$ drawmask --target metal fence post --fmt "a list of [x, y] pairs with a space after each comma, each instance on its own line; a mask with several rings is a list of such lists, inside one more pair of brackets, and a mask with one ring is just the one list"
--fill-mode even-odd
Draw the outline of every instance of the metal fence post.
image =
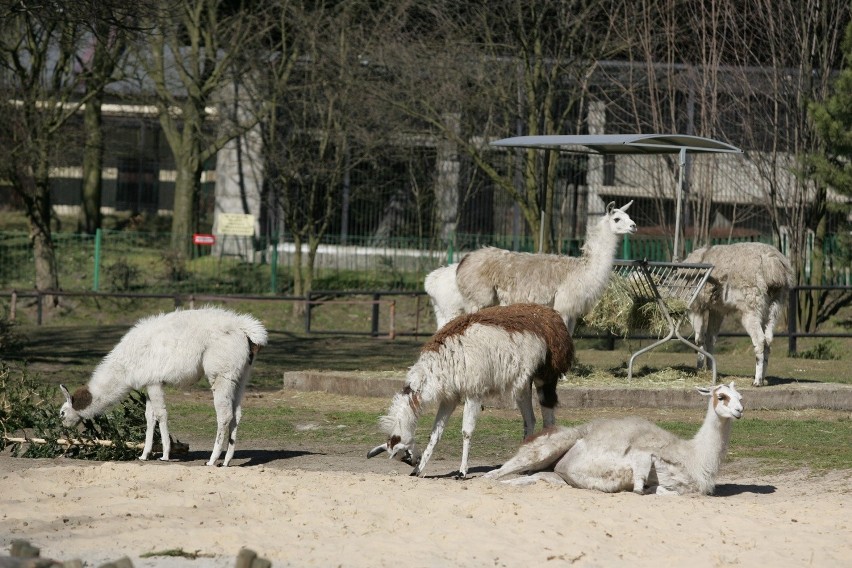
[[270, 279], [270, 290], [273, 295], [278, 293], [277, 277], [278, 257], [278, 241], [277, 237], [273, 237], [271, 241], [272, 246], [272, 250], [270, 262], [270, 268], [271, 272]]
[[379, 332], [379, 304], [381, 297], [381, 295], [377, 293], [373, 294], [372, 317], [372, 322], [371, 333], [374, 337], [378, 336]]
[[788, 331], [788, 356], [795, 356], [797, 351], [797, 328], [798, 306], [798, 287], [794, 287], [789, 290], [787, 315]]
[[101, 252], [102, 234], [101, 228], [97, 228], [95, 235], [94, 260], [93, 287], [93, 291], [97, 292], [99, 289], [100, 265]]

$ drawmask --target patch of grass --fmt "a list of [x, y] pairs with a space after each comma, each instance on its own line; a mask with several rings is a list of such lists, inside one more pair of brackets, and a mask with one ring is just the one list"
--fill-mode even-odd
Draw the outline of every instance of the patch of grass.
[[[378, 418], [387, 410], [389, 399], [342, 396], [325, 393], [298, 393], [294, 391], [281, 391], [259, 398], [249, 398], [244, 405], [244, 418], [240, 426], [240, 448], [274, 446], [279, 448], [360, 446], [365, 452], [383, 440], [384, 436], [378, 429]], [[815, 470], [852, 470], [852, 422], [847, 413], [826, 411], [764, 411], [754, 410], [734, 425], [728, 460], [757, 460], [767, 467], [778, 470], [792, 470], [805, 467]], [[472, 458], [499, 463], [514, 454], [522, 440], [522, 423], [517, 410], [487, 408], [478, 420], [472, 443]], [[639, 415], [684, 438], [692, 437], [698, 430], [705, 413], [696, 409], [589, 409], [558, 413], [560, 425], [572, 426], [596, 417]], [[214, 411], [209, 401], [188, 397], [170, 405], [170, 424], [173, 431], [198, 440], [205, 450], [212, 440], [215, 429]], [[461, 407], [451, 418], [435, 453], [435, 459], [454, 461], [461, 458]], [[419, 422], [416, 438], [421, 451], [427, 444], [436, 409], [427, 406]]]

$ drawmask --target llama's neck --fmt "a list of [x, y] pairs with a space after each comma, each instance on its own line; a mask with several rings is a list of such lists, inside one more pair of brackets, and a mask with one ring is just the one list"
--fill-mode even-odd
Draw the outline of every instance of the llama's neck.
[[420, 371], [418, 362], [408, 372], [405, 386], [402, 391], [396, 394], [393, 398], [387, 414], [381, 418], [380, 425], [383, 431], [391, 437], [399, 437], [404, 443], [410, 443], [414, 438], [419, 418], [423, 404], [434, 401], [434, 389], [426, 388], [426, 375]]
[[124, 369], [118, 368], [108, 357], [98, 365], [87, 385], [92, 401], [89, 406], [78, 411], [83, 418], [90, 419], [103, 413], [123, 399], [131, 389], [124, 379], [125, 375]]
[[732, 428], [732, 419], [719, 417], [716, 413], [711, 398], [704, 421], [699, 430], [691, 441], [694, 460], [695, 476], [703, 493], [709, 493], [713, 491], [715, 477], [727, 452]]
[[610, 229], [608, 219], [605, 217], [594, 226], [589, 232], [586, 240], [582, 248], [582, 254], [581, 258], [586, 262], [588, 268], [597, 272], [609, 274], [615, 255], [620, 236], [616, 234]]

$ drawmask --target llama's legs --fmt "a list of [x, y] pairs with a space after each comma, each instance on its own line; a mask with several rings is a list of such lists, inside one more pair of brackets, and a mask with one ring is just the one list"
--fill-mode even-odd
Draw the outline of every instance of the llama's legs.
[[455, 408], [457, 403], [454, 401], [442, 401], [439, 406], [437, 411], [435, 420], [428, 444], [423, 453], [418, 464], [415, 467], [411, 474], [413, 476], [421, 476], [424, 469], [432, 454], [437, 443], [440, 439], [447, 422]]
[[765, 369], [766, 345], [762, 322], [757, 314], [749, 313], [744, 313], [741, 320], [742, 325], [750, 337], [753, 345], [756, 365], [753, 386], [759, 386], [763, 385], [765, 376]]
[[467, 399], [464, 408], [463, 413], [462, 432], [463, 440], [462, 457], [458, 477], [464, 479], [467, 473], [469, 453], [471, 439], [481, 408], [481, 401], [474, 399]]
[[774, 337], [774, 331], [776, 323], [782, 309], [782, 299], [774, 299], [770, 303], [765, 323], [763, 327], [764, 331], [764, 362], [762, 372], [762, 382], [765, 380], [771, 348]]
[[228, 466], [233, 456], [235, 449], [235, 445], [237, 433], [237, 428], [241, 419], [241, 404], [235, 407], [233, 418], [229, 429], [228, 444], [227, 450], [222, 464], [223, 468]]
[[568, 331], [571, 336], [573, 337], [576, 324], [576, 318], [572, 317], [566, 317], [568, 318], [564, 318], [565, 323]]
[[237, 431], [242, 416], [241, 407], [241, 402], [244, 392], [245, 387], [250, 377], [251, 366], [249, 366], [244, 372], [240, 383], [234, 397], [234, 409], [233, 418], [230, 424], [227, 451], [222, 465], [224, 467], [228, 466], [234, 454]]
[[162, 446], [162, 455], [160, 459], [164, 461], [168, 461], [170, 452], [170, 440], [167, 422], [167, 413], [162, 385], [158, 384], [153, 384], [146, 389], [147, 393], [146, 409], [145, 413], [146, 419], [146, 432], [145, 443], [142, 454], [139, 459], [144, 460], [148, 459], [153, 448], [153, 441], [155, 426], [159, 422]]
[[230, 436], [235, 425], [235, 396], [238, 388], [237, 384], [226, 377], [218, 377], [213, 384], [214, 404], [217, 420], [217, 431], [212, 452], [207, 465], [212, 466], [216, 465], [224, 444], [226, 435]]
[[536, 421], [532, 400], [532, 386], [527, 384], [521, 391], [516, 398], [516, 403], [523, 419], [524, 431], [524, 439], [533, 434], [535, 429]]
[[[705, 344], [706, 330], [704, 327], [706, 316], [706, 312], [701, 311], [697, 312], [690, 311], [689, 314], [689, 319], [695, 335], [695, 344], [706, 350]], [[703, 369], [706, 365], [704, 353], [698, 352], [697, 357], [697, 369]]]
[[555, 408], [558, 403], [558, 396], [556, 390], [556, 382], [546, 382], [539, 380], [534, 381], [537, 392], [542, 415], [544, 429], [551, 428], [555, 425], [556, 421], [555, 414]]
[[563, 486], [565, 485], [565, 480], [560, 476], [554, 472], [550, 471], [546, 471], [542, 472], [538, 472], [530, 475], [517, 477], [512, 479], [499, 481], [501, 483], [513, 486], [526, 486], [534, 484], [540, 481]]

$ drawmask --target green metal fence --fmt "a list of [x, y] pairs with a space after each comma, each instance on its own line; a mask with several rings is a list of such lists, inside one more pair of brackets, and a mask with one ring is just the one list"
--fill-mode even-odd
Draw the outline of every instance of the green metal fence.
[[[229, 237], [231, 241], [213, 246], [195, 246], [189, 258], [176, 255], [170, 249], [170, 234], [120, 231], [100, 231], [96, 236], [71, 233], [54, 233], [61, 289], [71, 291], [233, 294], [291, 294], [296, 256], [292, 241]], [[313, 289], [334, 290], [421, 290], [424, 276], [437, 266], [458, 260], [463, 253], [487, 244], [509, 249], [532, 250], [532, 241], [510, 242], [504, 237], [486, 238], [478, 235], [476, 239], [459, 236], [450, 244], [438, 246], [431, 242], [414, 238], [384, 239], [380, 242], [370, 238], [354, 238], [349, 236], [344, 243], [334, 237], [325, 238], [317, 255], [313, 278]], [[33, 290], [35, 280], [32, 248], [26, 232], [0, 232], [0, 289]], [[670, 260], [669, 243], [664, 237], [630, 235], [625, 237], [617, 256], [628, 259]], [[561, 244], [559, 253], [578, 255], [583, 241], [566, 241]], [[692, 250], [692, 243], [686, 240], [686, 251]], [[306, 261], [306, 250], [303, 246], [303, 266]]]

